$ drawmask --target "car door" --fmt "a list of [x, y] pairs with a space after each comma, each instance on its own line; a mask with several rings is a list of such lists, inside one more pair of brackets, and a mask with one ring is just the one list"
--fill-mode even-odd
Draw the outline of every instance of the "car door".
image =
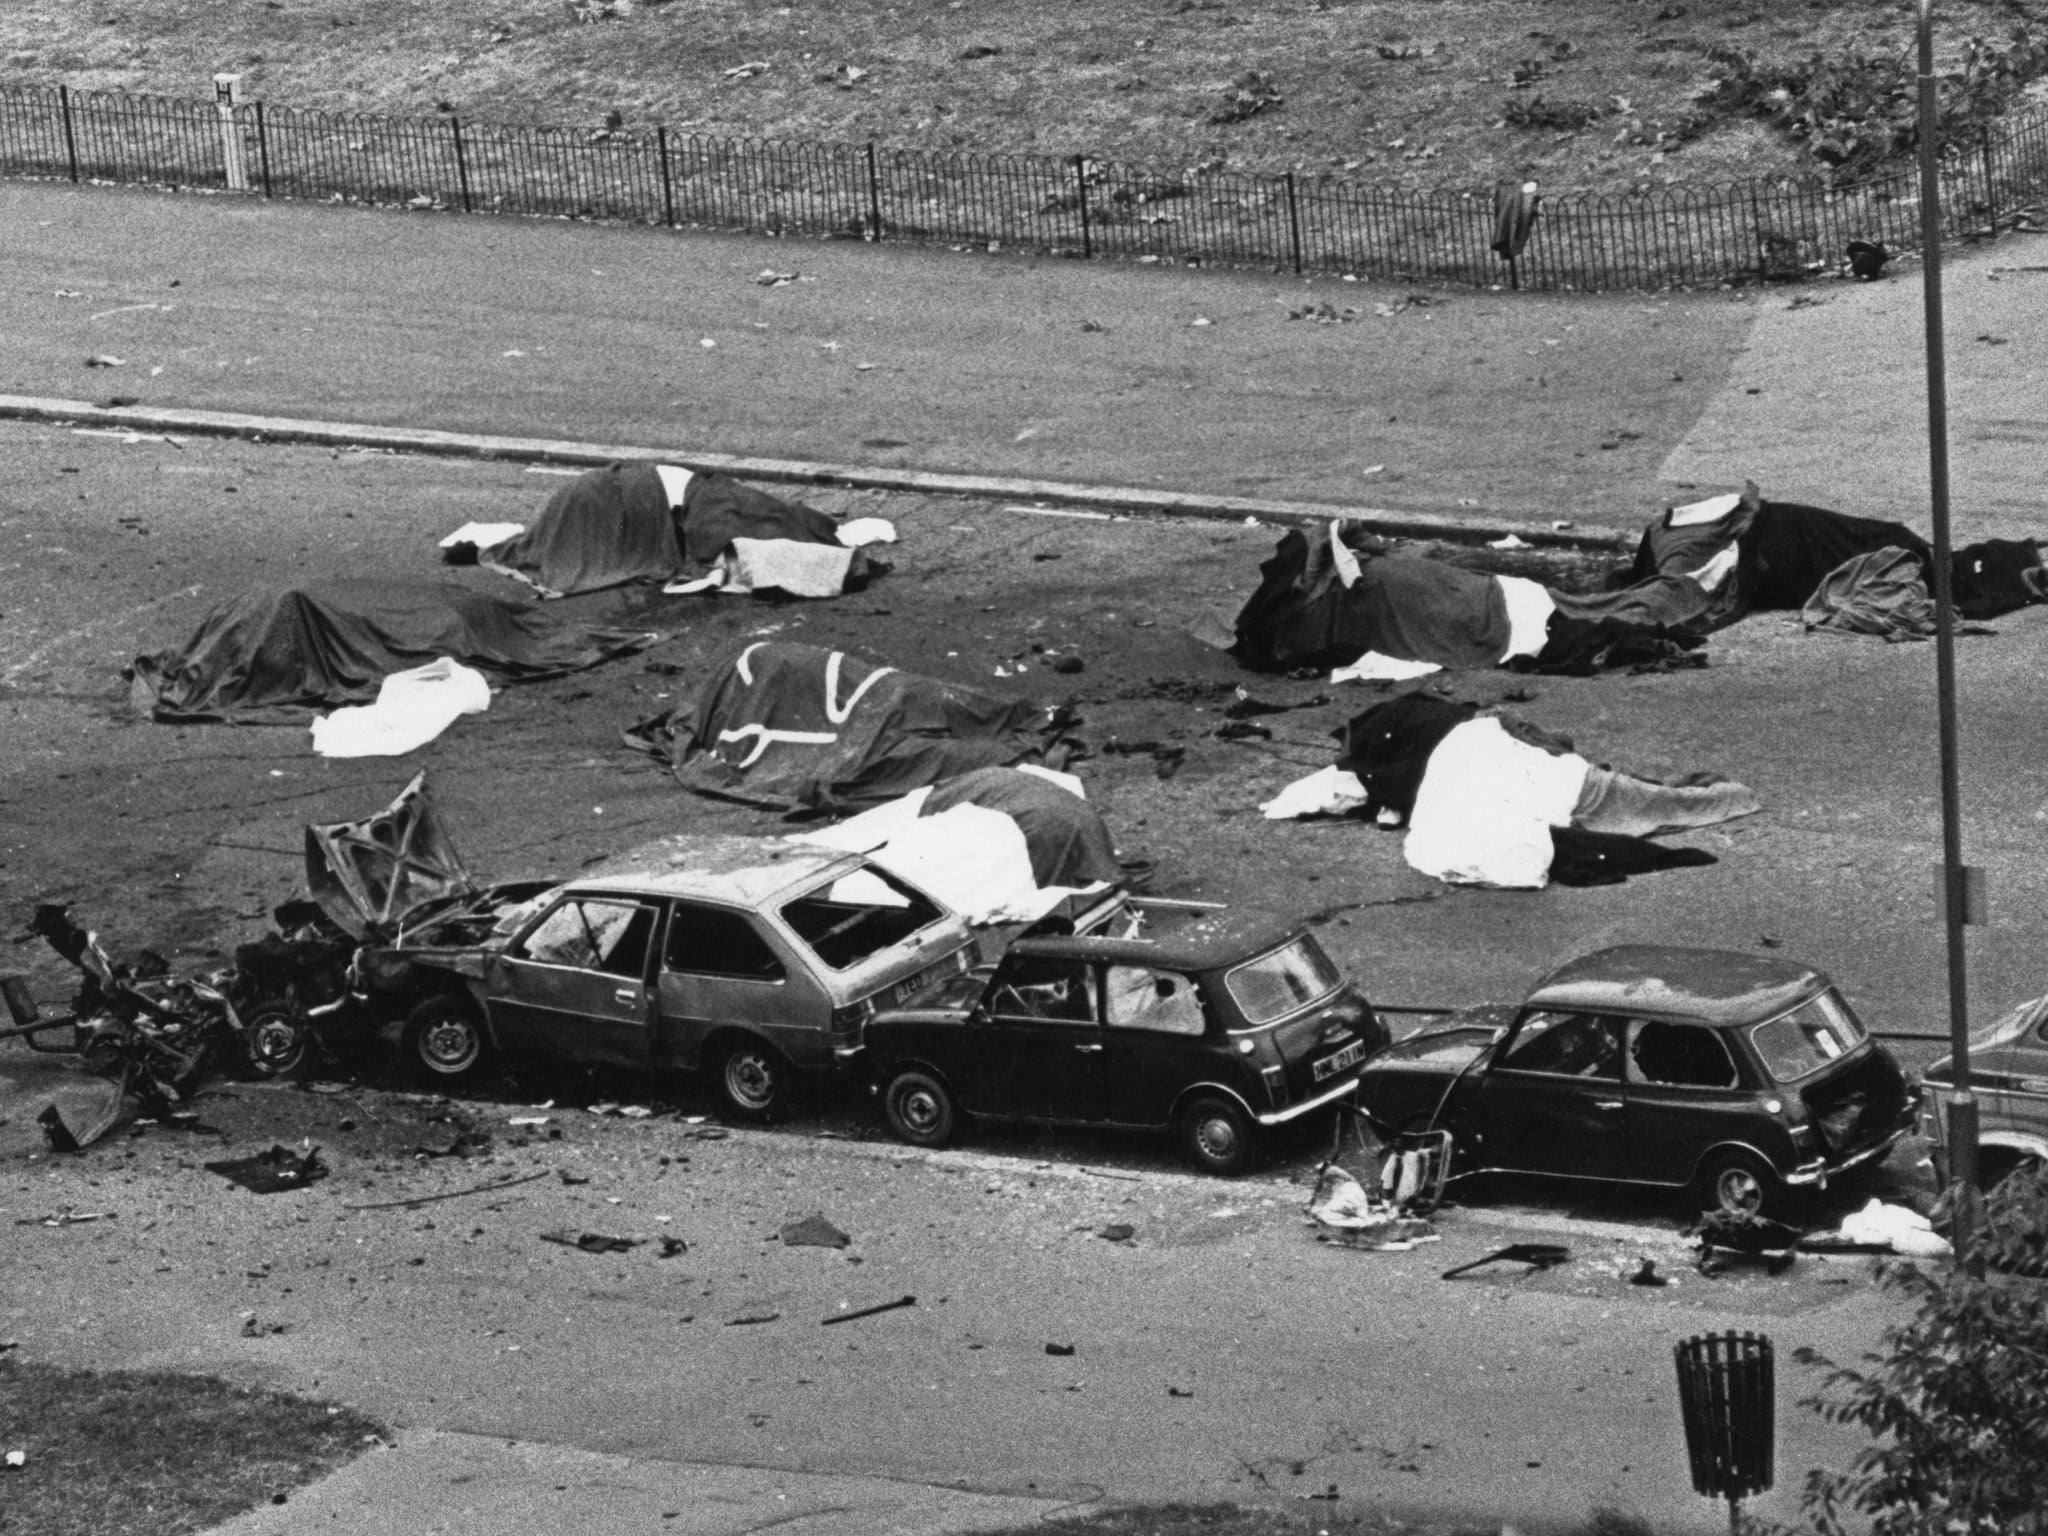
[[1141, 966], [1109, 965], [1103, 971], [1104, 1028], [1102, 1057], [1103, 1119], [1116, 1124], [1157, 1127], [1167, 1124], [1180, 1091], [1194, 1081], [1220, 1076], [1211, 1070], [1203, 1044], [1209, 1026], [1196, 982], [1183, 973]]
[[1459, 1137], [1471, 1140], [1474, 1157], [1483, 1166], [1520, 1171], [1599, 1178], [1625, 1177], [1625, 1101], [1621, 1074], [1623, 1020], [1611, 1015], [1563, 1010], [1525, 1011], [1454, 1116]]
[[678, 899], [673, 905], [657, 981], [662, 1053], [667, 1060], [685, 1068], [697, 1068], [703, 1042], [721, 1024], [743, 1027], [771, 1042], [790, 1060], [814, 1065], [826, 1050], [831, 1008], [825, 991], [766, 924], [748, 912], [704, 902]]
[[1719, 1032], [1701, 1024], [1677, 1021], [1632, 1019], [1627, 1023], [1625, 1151], [1631, 1178], [1674, 1185], [1689, 1182], [1708, 1149], [1734, 1141], [1762, 1145], [1754, 1124], [1762, 1113], [1754, 1092], [1742, 1085], [1737, 1065]]
[[486, 996], [492, 1027], [508, 1048], [559, 1057], [581, 1064], [645, 1067], [651, 1060], [651, 1009], [646, 974], [659, 912], [657, 903], [628, 897], [573, 894], [556, 901], [487, 967]]
[[1096, 1005], [1094, 968], [1087, 961], [1012, 955], [997, 970], [986, 997], [988, 1024], [981, 1037], [987, 1048], [968, 1063], [963, 1095], [969, 1107], [990, 1114], [1041, 1120], [1094, 1121], [1102, 1113], [1104, 1042]]

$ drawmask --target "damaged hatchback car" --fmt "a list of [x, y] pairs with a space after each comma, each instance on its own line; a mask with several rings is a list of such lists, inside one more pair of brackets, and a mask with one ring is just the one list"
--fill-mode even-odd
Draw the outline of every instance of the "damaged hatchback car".
[[970, 1117], [1172, 1131], [1189, 1161], [1205, 1172], [1234, 1175], [1251, 1162], [1259, 1133], [1350, 1097], [1363, 1062], [1389, 1039], [1370, 1005], [1300, 923], [1250, 910], [1129, 897], [1121, 906], [1116, 932], [1020, 938], [996, 964], [938, 984], [869, 1023], [861, 1046], [841, 1054], [860, 1060], [895, 1135], [916, 1145], [943, 1146]]
[[[382, 818], [308, 832], [322, 844], [313, 887], [338, 920], [353, 914], [366, 938], [352, 965], [352, 994], [370, 1020], [401, 1020], [401, 1054], [426, 1077], [446, 1084], [472, 1076], [495, 1052], [572, 1065], [700, 1072], [734, 1117], [764, 1121], [786, 1113], [797, 1074], [831, 1069], [835, 1048], [854, 1044], [868, 1017], [970, 964], [973, 940], [964, 921], [913, 885], [854, 856], [766, 838], [676, 836], [630, 851], [567, 883], [531, 881], [476, 888], [463, 877], [416, 784]], [[417, 902], [393, 893], [409, 884]]]
[[1425, 1030], [1392, 1046], [1369, 1065], [1360, 1083], [1360, 1103], [1377, 1124], [1394, 1132], [1448, 1131], [1452, 1139], [1452, 1179], [1493, 1172], [1691, 1188], [1704, 1209], [1759, 1214], [1781, 1207], [1793, 1191], [1816, 1189], [1851, 1169], [1878, 1162], [1913, 1124], [1914, 1098], [1895, 1059], [1867, 1031], [1825, 974], [1796, 963], [1734, 952], [1659, 946], [1625, 946], [1574, 959], [1543, 980], [1505, 1026], [1463, 1022]]

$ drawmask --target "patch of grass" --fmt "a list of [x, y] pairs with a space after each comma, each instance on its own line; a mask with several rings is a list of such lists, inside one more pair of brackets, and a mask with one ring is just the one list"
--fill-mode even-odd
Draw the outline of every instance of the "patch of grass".
[[[1121, 1506], [1082, 1515], [994, 1532], [989, 1536], [1498, 1536], [1504, 1522], [1412, 1523], [1362, 1511], [1343, 1512], [1341, 1504], [1318, 1502], [1303, 1510], [1222, 1504]], [[1652, 1527], [1627, 1511], [1597, 1506], [1576, 1530], [1576, 1536], [1657, 1536]]]
[[24, 1466], [0, 1469], [0, 1532], [17, 1536], [168, 1536], [202, 1530], [319, 1477], [354, 1458], [383, 1427], [353, 1410], [280, 1393], [238, 1387], [215, 1378], [166, 1372], [86, 1371], [0, 1358], [0, 1452], [24, 1451]]
[[[1190, 165], [1463, 190], [1535, 176], [1549, 191], [1630, 189], [1818, 169], [1828, 156], [1898, 148], [1878, 127], [1894, 80], [1872, 97], [1857, 60], [1903, 61], [1911, 52], [1913, 7], [1869, 1], [1773, 5], [1753, 0], [1115, 0], [1051, 6], [1040, 0], [807, 1], [766, 7], [749, 0], [299, 0], [159, 0], [119, 6], [36, 0], [0, 7], [0, 78], [210, 99], [214, 71], [240, 71], [247, 96], [283, 106], [431, 118], [438, 110], [482, 120], [792, 140], [859, 142], [930, 152], [1081, 154], [1176, 175]], [[2036, 66], [2033, 52], [2009, 45], [2015, 26], [2048, 18], [2048, 0], [1942, 0], [1940, 66], [1977, 105], [2008, 100]]]

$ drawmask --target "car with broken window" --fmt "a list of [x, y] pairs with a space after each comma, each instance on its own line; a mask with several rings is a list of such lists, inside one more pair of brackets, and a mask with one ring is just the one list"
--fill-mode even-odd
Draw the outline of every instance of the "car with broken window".
[[[1979, 1108], [1978, 1181], [1987, 1190], [2023, 1166], [2048, 1166], [2048, 995], [2022, 1002], [1970, 1036], [1970, 1085]], [[1920, 1128], [1930, 1144], [1938, 1182], [1945, 1188], [1950, 1180], [1950, 1111], [1955, 1094], [1953, 1058], [1945, 1056], [1924, 1070]]]
[[867, 1077], [893, 1133], [913, 1145], [944, 1146], [975, 1118], [1170, 1131], [1197, 1169], [1231, 1175], [1250, 1165], [1262, 1133], [1350, 1098], [1362, 1065], [1389, 1037], [1364, 994], [1337, 967], [1302, 923], [1255, 910], [1127, 897], [1094, 932], [1020, 937], [995, 962], [934, 984], [899, 1008], [879, 1012], [842, 1056]]
[[403, 1058], [430, 1079], [447, 1084], [471, 1077], [495, 1054], [570, 1065], [701, 1072], [731, 1115], [751, 1121], [785, 1114], [798, 1076], [831, 1071], [835, 1048], [856, 1042], [869, 1016], [970, 965], [973, 941], [964, 920], [911, 883], [856, 856], [778, 839], [678, 834], [596, 865], [574, 881], [519, 881], [479, 887], [470, 879], [437, 823], [418, 779], [386, 811], [363, 822], [308, 828], [308, 875], [316, 900], [362, 941], [350, 965], [350, 1001], [370, 1020], [397, 1022]]
[[1606, 949], [1569, 962], [1546, 977], [1503, 1024], [1482, 1016], [1420, 1031], [1381, 1052], [1362, 1074], [1358, 1099], [1377, 1125], [1394, 1133], [1449, 1132], [1453, 1180], [1494, 1172], [1691, 1189], [1705, 1209], [1760, 1214], [1883, 1157], [1914, 1122], [1915, 1099], [1895, 1059], [1868, 1032], [1826, 974], [1784, 959], [1708, 949], [1638, 945]]

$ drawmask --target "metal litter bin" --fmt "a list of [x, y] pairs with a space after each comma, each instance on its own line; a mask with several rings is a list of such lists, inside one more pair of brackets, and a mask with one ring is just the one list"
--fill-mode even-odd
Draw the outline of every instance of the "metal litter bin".
[[1774, 1354], [1770, 1339], [1762, 1334], [1732, 1332], [1694, 1336], [1674, 1347], [1681, 1407], [1694, 1488], [1701, 1495], [1729, 1499], [1731, 1532], [1741, 1532], [1740, 1499], [1770, 1489], [1774, 1479]]

